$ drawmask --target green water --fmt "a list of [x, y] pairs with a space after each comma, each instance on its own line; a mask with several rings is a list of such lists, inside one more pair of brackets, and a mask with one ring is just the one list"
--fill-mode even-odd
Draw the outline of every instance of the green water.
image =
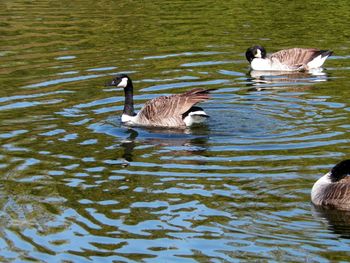
[[[310, 205], [310, 190], [314, 182], [340, 160], [349, 158], [350, 30], [348, 23], [350, 8], [348, 1], [276, 1], [70, 1], [4, 1], [0, 5], [0, 261], [5, 262], [334, 262], [350, 260], [350, 228], [348, 213], [317, 211]], [[178, 93], [197, 87], [216, 88], [211, 100], [200, 104], [211, 117], [206, 125], [184, 131], [125, 127], [119, 122], [124, 100], [122, 91], [103, 85], [115, 75], [122, 72], [128, 74], [134, 81], [136, 109], [140, 109], [144, 102], [159, 95]], [[270, 52], [289, 47], [314, 47], [334, 50], [334, 55], [326, 61], [322, 74], [290, 74], [259, 76], [250, 73], [244, 54], [246, 49], [253, 44], [263, 45]]]

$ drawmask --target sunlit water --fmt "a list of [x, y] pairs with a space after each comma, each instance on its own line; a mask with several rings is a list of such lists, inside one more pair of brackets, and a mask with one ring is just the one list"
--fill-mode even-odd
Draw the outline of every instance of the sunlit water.
[[[280, 3], [261, 4], [195, 1], [165, 1], [150, 3], [142, 1], [93, 1], [23, 2], [5, 1], [0, 4], [1, 51], [0, 129], [0, 208], [0, 262], [229, 262], [242, 261], [309, 262], [348, 261], [350, 257], [349, 213], [316, 210], [310, 203], [310, 190], [315, 180], [340, 160], [349, 158], [349, 95], [350, 28], [343, 22], [348, 20], [349, 5], [335, 6], [318, 2], [301, 5]], [[128, 73], [134, 82], [136, 109], [140, 108], [146, 100], [162, 95], [182, 92], [195, 87], [215, 88], [211, 99], [201, 105], [211, 117], [206, 125], [184, 130], [174, 130], [124, 127], [119, 121], [124, 99], [121, 90], [103, 85], [119, 72]], [[296, 46], [328, 48], [335, 51], [335, 55], [329, 59], [323, 72], [293, 74], [250, 72], [244, 54], [247, 47], [258, 42], [270, 51]]]

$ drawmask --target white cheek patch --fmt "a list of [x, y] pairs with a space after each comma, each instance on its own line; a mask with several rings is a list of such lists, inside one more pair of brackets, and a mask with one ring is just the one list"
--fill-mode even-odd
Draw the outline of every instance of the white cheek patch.
[[127, 86], [128, 82], [128, 78], [125, 77], [121, 79], [123, 80], [116, 86], [119, 87], [125, 88]]
[[262, 58], [261, 50], [259, 49], [257, 49], [255, 56], [257, 58]]

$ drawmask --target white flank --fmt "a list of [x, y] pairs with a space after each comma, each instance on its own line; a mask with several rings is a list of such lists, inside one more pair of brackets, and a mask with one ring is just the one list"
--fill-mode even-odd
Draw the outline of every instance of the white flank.
[[190, 126], [194, 124], [201, 123], [203, 123], [209, 116], [203, 111], [193, 111], [195, 112], [191, 112], [182, 120], [185, 122], [186, 126]]
[[262, 71], [292, 71], [299, 70], [296, 68], [291, 68], [286, 65], [282, 63], [278, 60], [273, 58], [274, 59], [266, 58], [265, 59], [259, 58], [254, 58], [251, 63], [251, 67], [253, 70]]
[[251, 61], [251, 68], [254, 70], [273, 70], [271, 66], [271, 61], [269, 59], [255, 58]]
[[122, 81], [116, 86], [118, 87], [125, 88], [127, 86], [128, 82], [128, 78], [124, 77], [123, 79], [122, 77]]
[[322, 57], [320, 54], [319, 56], [318, 56], [312, 60], [307, 64], [308, 69], [318, 68], [322, 66], [327, 58], [329, 57], [327, 56]]
[[332, 183], [330, 179], [330, 173], [327, 173], [316, 181], [312, 188], [311, 193], [311, 199], [314, 204], [319, 205], [321, 204], [323, 192], [324, 188], [331, 184]]

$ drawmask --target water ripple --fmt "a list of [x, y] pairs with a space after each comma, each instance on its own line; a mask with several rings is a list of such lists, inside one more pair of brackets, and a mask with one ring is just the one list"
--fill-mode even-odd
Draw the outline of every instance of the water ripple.
[[[313, 4], [282, 5], [271, 3], [242, 6], [236, 1], [214, 4], [207, 1], [166, 1], [161, 4], [150, 1], [116, 2], [108, 3], [109, 9], [102, 1], [90, 4], [74, 1], [63, 4], [59, 2], [23, 2], [3, 1], [0, 12], [4, 19], [0, 23], [5, 41], [0, 52], [2, 67], [0, 98], [0, 201], [0, 262], [176, 262], [252, 262], [349, 261], [349, 214], [315, 210], [310, 203], [310, 189], [317, 178], [329, 170], [337, 161], [347, 158], [349, 149], [349, 62], [349, 45], [346, 22], [349, 13], [346, 4], [317, 3], [317, 14]], [[105, 88], [105, 83], [117, 73], [129, 74], [135, 85], [135, 109], [139, 110], [145, 102], [158, 96], [179, 93], [197, 87], [214, 88], [210, 100], [200, 104], [210, 116], [207, 124], [183, 130], [124, 126], [120, 121], [124, 100], [122, 88]], [[250, 72], [244, 53], [247, 47], [258, 42], [272, 50], [298, 45], [334, 49], [336, 55], [327, 60], [324, 71], [304, 72]], [[271, 14], [278, 14], [278, 26], [272, 26]], [[335, 28], [344, 34], [336, 34], [329, 28]]]

